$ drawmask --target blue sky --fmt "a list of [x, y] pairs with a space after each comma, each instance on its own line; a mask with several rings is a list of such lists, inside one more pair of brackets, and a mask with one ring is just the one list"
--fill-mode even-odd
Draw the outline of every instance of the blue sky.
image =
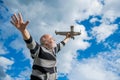
[[71, 39], [57, 56], [58, 62], [57, 64], [58, 68], [58, 80], [120, 80], [120, 25], [120, 11], [119, 9], [120, 5], [119, 0], [64, 0], [35, 0], [28, 1], [20, 0], [12, 0], [14, 1], [6, 0], [0, 0], [0, 55], [0, 80], [29, 80], [29, 77], [31, 73], [31, 68], [33, 60], [31, 59], [29, 51], [26, 47], [21, 34], [20, 33], [14, 26], [10, 24], [11, 16], [15, 13], [21, 12], [23, 16], [24, 21], [29, 20], [30, 22], [27, 28], [35, 40], [39, 42], [39, 37], [46, 33], [52, 34], [54, 38], [55, 38], [57, 42], [59, 42], [65, 38], [62, 36], [55, 35], [54, 31], [56, 30], [61, 31], [67, 31], [71, 25], [74, 25], [75, 31], [81, 31], [82, 34], [80, 36], [76, 36], [74, 41]]

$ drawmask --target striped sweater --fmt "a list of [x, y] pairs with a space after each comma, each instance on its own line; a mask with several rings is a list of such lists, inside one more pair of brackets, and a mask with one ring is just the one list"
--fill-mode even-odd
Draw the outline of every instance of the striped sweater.
[[35, 42], [31, 36], [30, 35], [30, 39], [26, 40], [25, 41], [27, 46], [30, 51], [32, 59], [34, 60], [32, 70], [33, 68], [31, 76], [32, 75], [33, 75], [37, 77], [40, 77], [38, 76], [44, 73], [45, 73], [45, 74], [49, 72], [50, 74], [58, 72], [56, 70], [56, 53], [58, 53], [65, 44], [63, 41], [58, 44], [57, 45], [54, 49], [53, 52], [51, 52], [44, 47], [40, 45], [36, 42]]

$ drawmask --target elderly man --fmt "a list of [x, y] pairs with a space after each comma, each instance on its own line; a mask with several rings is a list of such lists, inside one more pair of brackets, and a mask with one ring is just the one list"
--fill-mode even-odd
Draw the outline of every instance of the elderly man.
[[40, 39], [40, 45], [36, 42], [34, 40], [27, 29], [26, 28], [29, 22], [29, 21], [24, 22], [20, 13], [19, 12], [17, 16], [15, 13], [12, 17], [11, 23], [20, 31], [28, 48], [30, 51], [32, 59], [34, 60], [32, 69], [31, 80], [56, 80], [56, 71], [57, 73], [56, 68], [56, 53], [58, 53], [64, 45], [68, 42], [70, 38], [70, 34], [69, 33], [67, 34], [65, 39], [58, 44], [55, 43], [55, 41], [51, 35], [47, 34], [43, 35]]

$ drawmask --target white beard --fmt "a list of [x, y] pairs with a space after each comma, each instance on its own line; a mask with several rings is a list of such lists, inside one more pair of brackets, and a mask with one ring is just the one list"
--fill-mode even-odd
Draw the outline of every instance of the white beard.
[[54, 48], [57, 46], [55, 42], [51, 44], [49, 44], [49, 48], [53, 49]]
[[47, 45], [45, 47], [48, 49], [53, 49], [57, 46], [56, 42], [51, 42], [53, 43], [47, 43]]

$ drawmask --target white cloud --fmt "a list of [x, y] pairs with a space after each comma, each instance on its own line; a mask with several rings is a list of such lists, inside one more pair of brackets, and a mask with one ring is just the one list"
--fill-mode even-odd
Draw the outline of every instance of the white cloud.
[[[120, 17], [120, 13], [119, 9], [120, 5], [119, 0], [113, 0], [115, 1], [111, 0], [105, 0], [105, 2], [104, 0], [105, 4], [102, 11], [103, 15], [103, 19], [110, 19], [110, 22], [112, 22], [118, 17]], [[104, 20], [103, 21], [104, 23]]]
[[24, 71], [21, 71], [19, 75], [15, 77], [13, 77], [9, 74], [7, 74], [7, 70], [10, 70], [12, 66], [14, 63], [14, 61], [4, 57], [0, 57], [0, 80], [29, 80], [31, 72], [32, 72], [30, 68], [28, 67], [26, 67]]
[[12, 80], [12, 78], [5, 72], [8, 70], [9, 70], [14, 62], [13, 60], [8, 59], [4, 57], [0, 57], [0, 77], [1, 75], [0, 80], [7, 80], [5, 79], [9, 80], [7, 79]]
[[59, 54], [57, 67], [58, 67], [58, 73], [62, 73], [66, 74], [69, 73], [72, 68], [71, 66], [71, 62], [72, 62], [75, 56], [76, 55], [70, 52], [72, 51], [67, 51], [69, 52], [66, 52], [62, 54], [61, 53]]
[[10, 66], [15, 62], [4, 57], [0, 57], [0, 62], [1, 66], [2, 66], [6, 69], [10, 68], [8, 67]]
[[[24, 54], [26, 59], [30, 59], [30, 53], [29, 50], [27, 48], [23, 38], [19, 36], [19, 37], [18, 37], [10, 43], [9, 46], [19, 52], [20, 50], [23, 50], [23, 54]], [[15, 55], [17, 55], [16, 53]], [[16, 52], [17, 53], [17, 52]]]
[[60, 1], [63, 3], [61, 4], [66, 3], [66, 5], [62, 5], [62, 7], [65, 13], [66, 11], [70, 20], [71, 19], [76, 20], [77, 19], [82, 20], [86, 19], [91, 15], [96, 15], [101, 14], [101, 11], [102, 7], [101, 3], [96, 0], [85, 0], [87, 1], [81, 0], [76, 0], [72, 1], [74, 0], [68, 0], [70, 1], [66, 0], [67, 1]]
[[9, 75], [5, 75], [7, 76], [3, 79], [1, 80], [15, 80]]
[[2, 43], [0, 43], [1, 47], [0, 45], [0, 55], [3, 55], [8, 53], [8, 52], [5, 47], [4, 47]]
[[72, 69], [69, 73], [68, 76], [69, 80], [119, 80], [120, 78], [119, 73], [120, 75], [120, 66], [119, 68], [120, 64], [119, 61], [120, 53], [119, 55], [120, 51], [120, 48], [119, 43], [116, 48], [117, 49], [114, 49], [109, 52], [108, 51], [104, 52], [100, 52], [97, 56], [98, 57], [87, 58], [89, 59], [84, 59], [80, 61], [74, 60], [74, 62], [72, 64]]
[[101, 21], [97, 18], [93, 18], [89, 21], [92, 23], [95, 23], [97, 21]]
[[[21, 49], [24, 56], [24, 60], [29, 59], [30, 61], [30, 65], [32, 65], [33, 61], [30, 55], [30, 52], [25, 43], [23, 38], [20, 36], [19, 36], [9, 44], [10, 47], [16, 50], [16, 53], [18, 53]], [[15, 54], [13, 55], [17, 55], [19, 54]]]
[[107, 38], [115, 32], [118, 28], [118, 26], [113, 24], [113, 25], [102, 24], [98, 27], [96, 27], [92, 28], [92, 35], [96, 38], [98, 43], [102, 41], [105, 41], [106, 39]]
[[77, 79], [82, 80], [119, 80], [119, 78], [116, 74], [111, 71], [108, 71], [104, 69], [104, 64], [98, 62], [99, 59], [95, 59], [91, 60], [93, 59], [88, 59], [87, 62], [82, 61], [84, 62], [80, 63], [77, 62], [75, 65], [77, 66], [74, 66], [73, 70], [70, 72], [68, 76], [69, 80], [76, 80], [74, 79], [79, 80]]

